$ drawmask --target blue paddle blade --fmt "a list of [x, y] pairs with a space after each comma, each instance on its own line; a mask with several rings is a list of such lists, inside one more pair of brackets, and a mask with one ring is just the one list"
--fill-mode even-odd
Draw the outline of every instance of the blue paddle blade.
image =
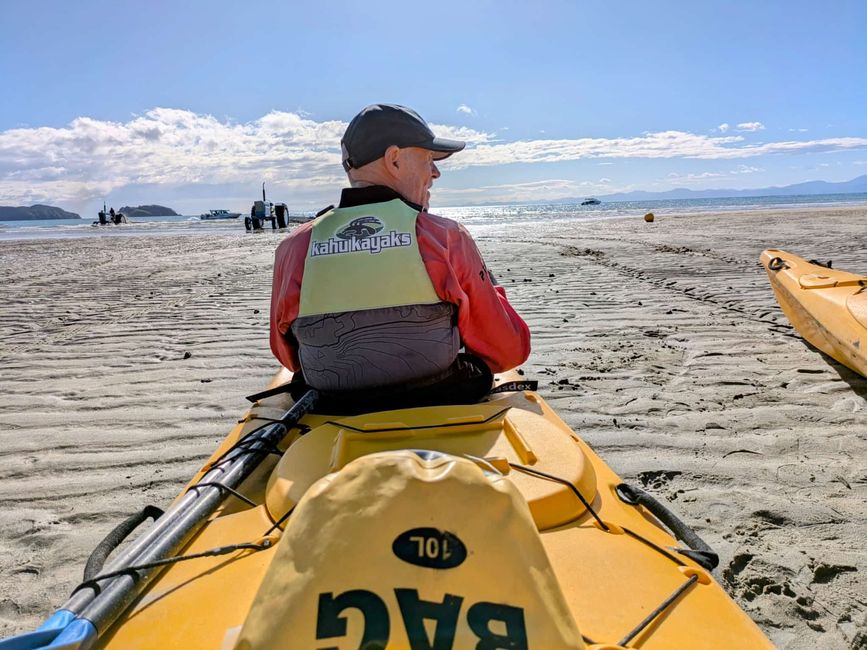
[[65, 610], [60, 610], [53, 615], [35, 631], [0, 640], [0, 650], [85, 650], [91, 647], [97, 638], [97, 632], [94, 626], [87, 620], [77, 619], [73, 613]]

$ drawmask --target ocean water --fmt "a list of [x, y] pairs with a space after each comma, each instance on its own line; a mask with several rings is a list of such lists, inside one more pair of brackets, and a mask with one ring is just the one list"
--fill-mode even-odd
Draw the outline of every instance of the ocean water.
[[603, 202], [598, 205], [583, 206], [579, 204], [544, 204], [470, 207], [431, 209], [435, 213], [455, 219], [469, 226], [495, 225], [499, 223], [531, 223], [578, 220], [601, 220], [614, 218], [642, 216], [650, 211], [659, 216], [760, 210], [867, 205], [867, 193], [846, 194], [690, 199], [679, 199]]
[[[573, 203], [477, 206], [438, 208], [434, 205], [431, 212], [455, 219], [474, 230], [507, 224], [547, 223], [557, 221], [592, 221], [643, 215], [647, 212], [654, 212], [657, 216], [812, 207], [834, 207], [856, 205], [867, 205], [867, 193], [845, 194], [659, 200], [602, 202], [598, 205], [583, 206]], [[203, 221], [197, 216], [136, 217], [129, 224], [118, 226], [92, 226], [93, 218], [32, 221], [0, 221], [0, 240], [13, 240], [127, 236], [136, 235], [163, 235], [208, 234], [214, 236], [245, 233], [243, 217], [229, 220]]]
[[136, 217], [127, 224], [119, 225], [93, 226], [98, 218], [36, 220], [30, 221], [0, 221], [0, 240], [60, 239], [86, 237], [119, 237], [135, 235], [162, 235], [207, 233], [222, 234], [245, 232], [243, 216], [237, 219], [208, 221], [202, 220], [197, 216], [181, 216]]

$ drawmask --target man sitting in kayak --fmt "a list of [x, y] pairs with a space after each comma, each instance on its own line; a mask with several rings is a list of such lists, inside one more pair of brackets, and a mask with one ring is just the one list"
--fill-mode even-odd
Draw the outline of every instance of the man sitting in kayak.
[[352, 187], [342, 190], [340, 204], [294, 230], [276, 250], [270, 320], [270, 341], [273, 354], [300, 379], [329, 396], [372, 407], [383, 402], [417, 405], [431, 403], [476, 401], [490, 390], [493, 373], [511, 369], [526, 361], [531, 347], [529, 330], [487, 268], [469, 232], [457, 222], [428, 213], [431, 183], [441, 175], [435, 163], [464, 148], [465, 142], [437, 138], [420, 115], [403, 106], [380, 104], [368, 106], [351, 121], [341, 141], [344, 167]]

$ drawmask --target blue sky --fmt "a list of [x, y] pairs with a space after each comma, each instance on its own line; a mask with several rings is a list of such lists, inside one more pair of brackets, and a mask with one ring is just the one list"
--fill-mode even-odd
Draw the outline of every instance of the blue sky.
[[402, 2], [52, 1], [33, 0], [0, 4], [0, 205], [49, 203], [86, 214], [105, 199], [113, 205], [159, 202], [188, 214], [219, 207], [245, 209], [265, 179], [272, 197], [298, 209], [314, 209], [334, 201], [343, 182], [337, 143], [346, 123], [362, 107], [376, 101], [413, 106], [442, 134], [466, 138], [469, 149], [443, 164], [443, 177], [434, 186], [432, 206], [590, 196], [635, 189], [647, 190], [766, 187], [816, 179], [842, 182], [867, 172], [867, 4], [858, 1], [808, 2], [558, 2]]

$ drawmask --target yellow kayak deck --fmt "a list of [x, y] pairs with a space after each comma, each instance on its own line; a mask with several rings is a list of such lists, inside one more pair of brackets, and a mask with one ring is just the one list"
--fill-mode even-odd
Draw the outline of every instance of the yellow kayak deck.
[[[222, 546], [280, 537], [274, 523], [283, 519], [288, 532], [295, 515], [286, 516], [318, 480], [367, 455], [391, 450], [426, 449], [468, 458], [494, 472], [502, 472], [525, 500], [551, 567], [523, 567], [519, 548], [483, 581], [496, 590], [513, 571], [552, 572], [572, 621], [564, 622], [581, 632], [574, 647], [663, 649], [688, 648], [773, 648], [764, 635], [706, 571], [676, 549], [683, 547], [644, 508], [623, 503], [614, 490], [623, 481], [573, 432], [535, 391], [495, 394], [481, 404], [410, 409], [350, 417], [307, 414], [279, 445], [283, 455], [271, 455], [238, 489], [254, 506], [230, 495], [180, 555], [190, 555]], [[222, 557], [207, 557], [170, 565], [100, 639], [96, 647], [130, 650], [141, 648], [249, 648], [238, 636], [280, 544], [262, 551], [240, 550]], [[270, 418], [278, 418], [292, 403], [287, 394], [260, 400], [231, 432], [189, 486], [199, 480], [207, 468], [241, 438]], [[350, 618], [347, 639], [318, 640], [301, 625], [291, 639], [274, 642], [272, 647], [354, 649], [360, 646], [350, 638], [359, 621]], [[389, 604], [392, 622], [388, 648], [429, 647], [410, 644], [399, 622], [401, 611]], [[372, 589], [385, 601], [392, 597], [387, 574]], [[482, 502], [473, 508], [477, 522], [485, 526], [486, 508]], [[354, 571], [351, 553], [341, 559], [344, 574]], [[284, 369], [270, 385], [284, 384], [291, 377]], [[576, 490], [588, 501], [603, 526], [580, 502]], [[527, 647], [543, 650], [529, 631]], [[490, 537], [498, 536], [497, 522], [491, 521]]]
[[776, 297], [783, 312], [799, 334], [816, 348], [862, 375], [867, 376], [867, 277], [814, 264], [783, 250], [767, 249], [761, 255], [761, 262], [766, 270]]

